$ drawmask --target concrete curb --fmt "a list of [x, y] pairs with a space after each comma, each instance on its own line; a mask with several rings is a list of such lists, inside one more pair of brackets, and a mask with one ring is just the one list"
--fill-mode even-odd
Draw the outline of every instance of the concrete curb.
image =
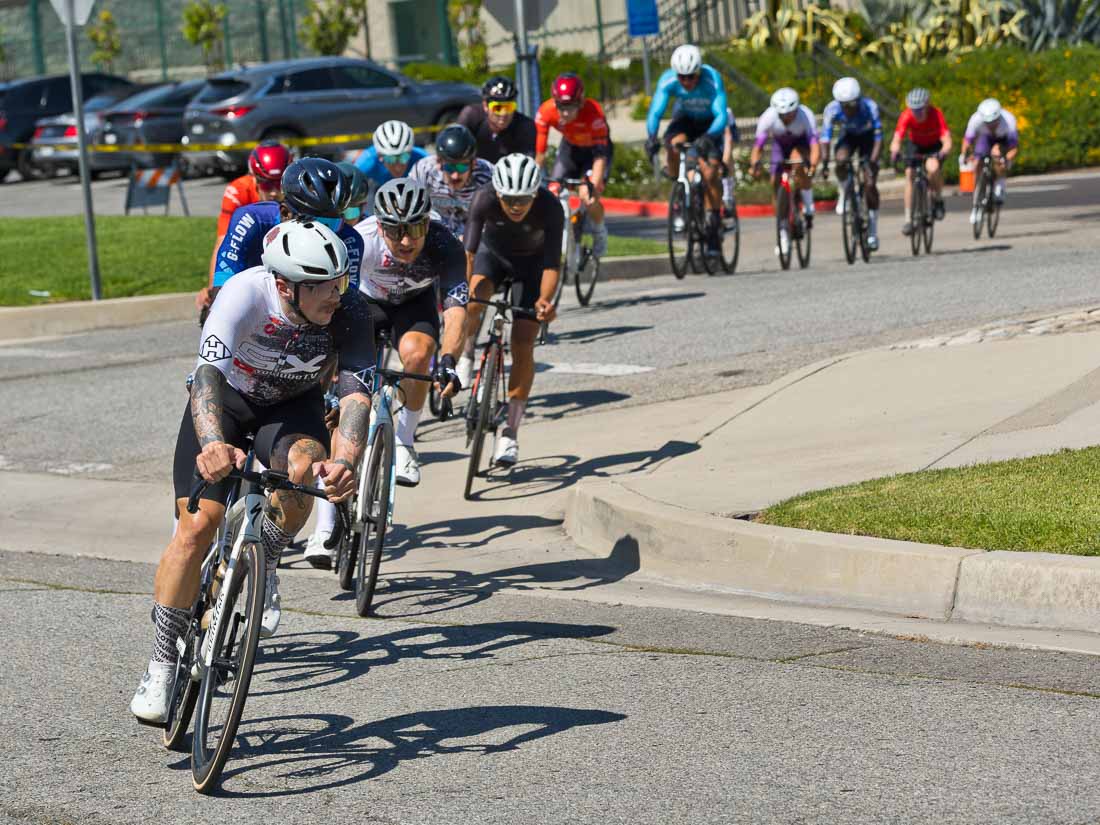
[[565, 529], [577, 544], [601, 555], [624, 543], [637, 550], [642, 572], [682, 585], [722, 590], [780, 601], [832, 607], [871, 610], [918, 618], [1090, 632], [1100, 631], [1100, 559], [1039, 553], [976, 550], [769, 526], [695, 512], [649, 499], [613, 481], [595, 481], [576, 484], [567, 502]]
[[174, 293], [172, 294], [91, 301], [67, 302], [28, 307], [12, 307], [0, 308], [0, 341], [77, 333], [100, 329], [124, 327], [197, 318], [193, 293]]
[[[670, 260], [667, 254], [657, 255], [645, 255], [605, 258], [600, 261], [600, 280], [628, 280], [672, 274]], [[567, 285], [568, 290], [572, 288]]]

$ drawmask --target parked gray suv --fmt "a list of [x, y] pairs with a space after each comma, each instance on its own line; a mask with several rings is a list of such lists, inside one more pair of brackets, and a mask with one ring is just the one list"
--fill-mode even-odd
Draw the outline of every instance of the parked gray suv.
[[[414, 127], [442, 124], [453, 120], [464, 106], [480, 99], [479, 91], [466, 83], [418, 83], [371, 61], [338, 57], [321, 57], [275, 62], [239, 69], [212, 77], [187, 107], [184, 117], [184, 143], [222, 144], [223, 150], [188, 153], [190, 164], [212, 167], [228, 175], [243, 169], [249, 152], [230, 148], [234, 143], [263, 140], [354, 134], [372, 131], [382, 120], [402, 119]], [[430, 136], [421, 133], [417, 139], [426, 143]]]

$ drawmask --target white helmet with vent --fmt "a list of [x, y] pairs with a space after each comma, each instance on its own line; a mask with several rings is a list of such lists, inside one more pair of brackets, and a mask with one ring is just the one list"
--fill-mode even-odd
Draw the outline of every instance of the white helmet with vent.
[[799, 94], [792, 88], [788, 87], [784, 87], [777, 90], [771, 97], [771, 105], [780, 115], [792, 113], [798, 109], [800, 104]]
[[268, 272], [294, 283], [311, 283], [327, 281], [342, 277], [348, 272], [349, 262], [346, 246], [336, 233], [322, 223], [292, 221], [283, 221], [271, 229], [265, 236], [261, 261]]
[[702, 64], [702, 56], [698, 46], [686, 44], [678, 47], [673, 53], [670, 61], [671, 67], [678, 75], [692, 75], [700, 71]]
[[541, 170], [532, 157], [519, 153], [513, 153], [503, 157], [495, 164], [492, 177], [492, 181], [495, 191], [502, 196], [530, 196], [535, 194], [541, 184]]
[[398, 120], [389, 120], [379, 125], [373, 135], [373, 144], [379, 155], [399, 155], [412, 150], [414, 143], [414, 137], [411, 127], [405, 122]]

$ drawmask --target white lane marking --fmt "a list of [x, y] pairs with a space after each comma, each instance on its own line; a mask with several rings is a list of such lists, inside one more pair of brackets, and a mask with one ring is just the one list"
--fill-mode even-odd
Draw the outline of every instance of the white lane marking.
[[94, 462], [75, 462], [63, 464], [32, 465], [14, 460], [0, 454], [0, 471], [24, 471], [45, 472], [68, 476], [102, 472], [112, 469], [114, 465], [108, 463]]
[[0, 347], [0, 358], [6, 357], [15, 358], [32, 358], [55, 359], [70, 358], [83, 355], [84, 351], [47, 350], [47, 349], [24, 347]]
[[553, 372], [565, 374], [580, 374], [612, 377], [630, 375], [653, 371], [656, 367], [622, 364], [572, 363], [539, 363], [539, 371]]
[[1007, 189], [1007, 193], [1010, 197], [1013, 192], [1030, 194], [1034, 193], [1062, 191], [1070, 188], [1069, 185], [1033, 185], [1019, 184], [1014, 186], [1010, 183]]

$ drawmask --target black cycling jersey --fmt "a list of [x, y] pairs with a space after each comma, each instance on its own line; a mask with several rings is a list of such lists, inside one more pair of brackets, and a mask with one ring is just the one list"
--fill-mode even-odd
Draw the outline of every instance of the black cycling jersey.
[[488, 116], [481, 103], [467, 105], [459, 115], [458, 122], [468, 128], [474, 135], [477, 141], [477, 156], [494, 164], [503, 156], [513, 153], [522, 153], [533, 157], [535, 153], [536, 135], [536, 127], [533, 119], [517, 111], [508, 127], [500, 133], [493, 133], [488, 122]]
[[562, 231], [564, 223], [564, 213], [558, 200], [545, 188], [539, 188], [531, 208], [522, 221], [513, 221], [504, 212], [494, 189], [490, 184], [478, 192], [471, 206], [464, 238], [467, 253], [477, 253], [480, 244], [505, 259], [541, 256], [543, 269], [557, 269], [560, 264]]

